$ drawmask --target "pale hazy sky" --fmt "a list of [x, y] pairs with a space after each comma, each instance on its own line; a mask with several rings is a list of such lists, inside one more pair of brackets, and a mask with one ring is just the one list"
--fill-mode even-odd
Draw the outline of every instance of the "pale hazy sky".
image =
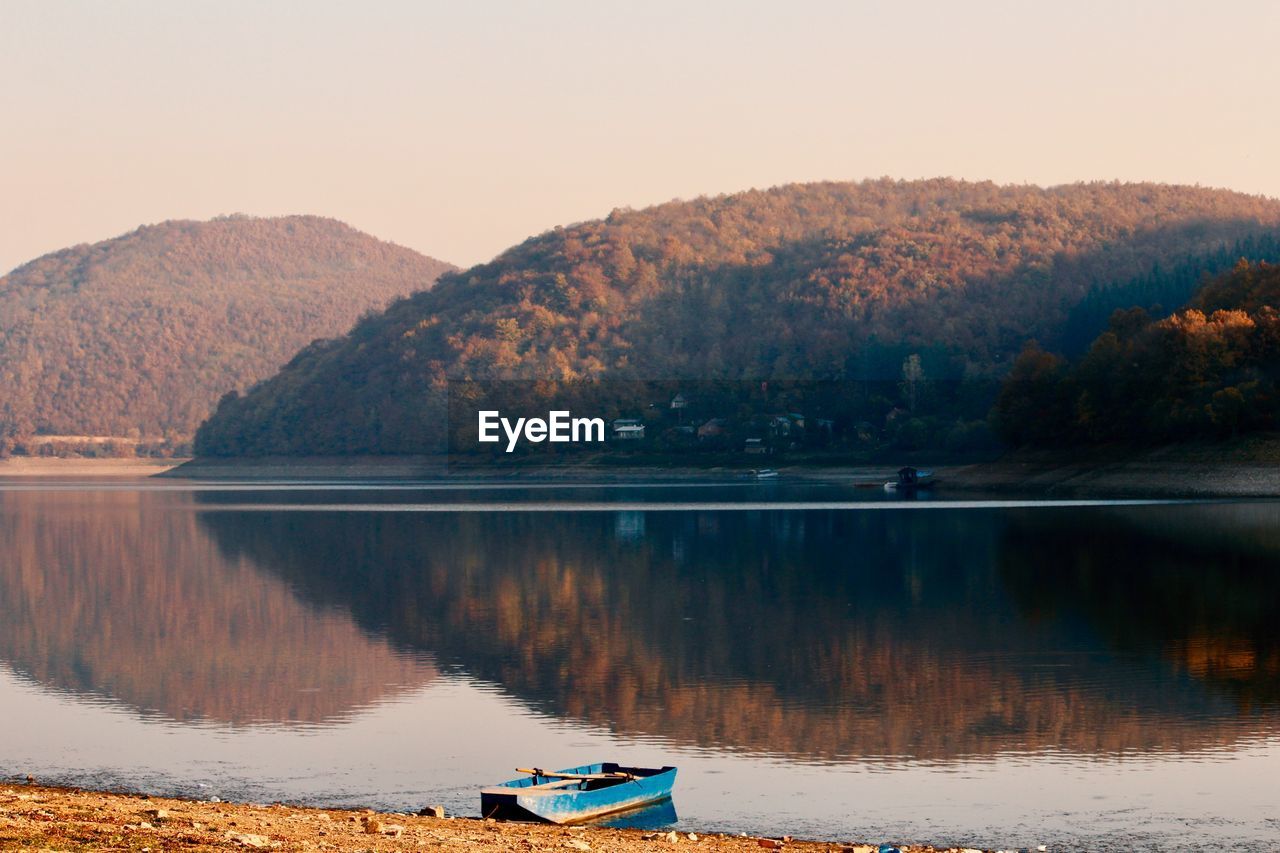
[[1280, 197], [1280, 50], [1280, 0], [1265, 2], [795, 2], [607, 2], [501, 2], [194, 0], [0, 0], [0, 273], [50, 250], [118, 235], [143, 223], [235, 213], [319, 213], [454, 263], [472, 264], [551, 226], [607, 215], [611, 208], [807, 180], [947, 176], [1045, 184], [1087, 179], [1151, 180], [1212, 185]]

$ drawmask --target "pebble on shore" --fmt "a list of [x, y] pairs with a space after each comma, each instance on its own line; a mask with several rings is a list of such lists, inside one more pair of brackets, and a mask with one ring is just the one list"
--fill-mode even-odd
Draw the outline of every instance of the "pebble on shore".
[[[223, 803], [212, 797], [206, 802], [39, 786], [32, 782], [26, 785], [0, 785], [0, 849], [12, 846], [61, 849], [272, 849], [310, 851], [355, 849], [390, 851], [413, 847], [457, 846], [472, 850], [548, 849], [603, 850], [630, 853], [675, 845], [707, 851], [757, 851], [764, 847], [810, 853], [876, 853], [877, 845], [794, 840], [787, 836], [764, 838], [675, 831], [649, 832], [638, 830], [498, 822], [467, 817], [441, 820], [439, 816], [393, 814], [291, 806]], [[904, 853], [959, 853], [963, 849], [898, 845]]]

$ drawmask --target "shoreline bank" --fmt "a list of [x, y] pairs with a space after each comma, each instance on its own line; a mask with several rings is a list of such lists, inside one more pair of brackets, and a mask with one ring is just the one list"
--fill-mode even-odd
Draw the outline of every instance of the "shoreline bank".
[[[1204, 453], [1167, 450], [1077, 461], [1047, 454], [1011, 454], [999, 460], [965, 465], [945, 465], [934, 468], [939, 484], [930, 496], [1010, 496], [1052, 498], [1087, 498], [1220, 499], [1280, 497], [1280, 460], [1251, 457], [1211, 460]], [[454, 480], [461, 481], [591, 483], [664, 482], [673, 483], [742, 480], [748, 467], [629, 466], [447, 466], [437, 459], [418, 457], [303, 458], [285, 458], [192, 460], [159, 473], [165, 478], [222, 481], [321, 480]], [[776, 467], [782, 478], [875, 488], [896, 477], [896, 465], [785, 465]]]
[[942, 475], [945, 489], [989, 495], [1031, 495], [1046, 498], [1238, 499], [1280, 497], [1280, 467], [1235, 463], [1212, 464], [1185, 462], [1164, 463], [1140, 459], [1129, 462], [1100, 464], [1046, 463], [1014, 461], [967, 467], [946, 472]]
[[82, 458], [36, 457], [14, 456], [6, 459], [0, 459], [0, 480], [6, 478], [133, 477], [148, 477], [164, 473], [190, 460], [185, 458]]
[[[227, 850], [268, 849], [298, 851], [358, 849], [384, 851], [423, 847], [475, 850], [551, 850], [648, 851], [674, 845], [719, 853], [777, 849], [855, 853], [875, 853], [879, 845], [836, 841], [810, 841], [700, 833], [499, 822], [472, 817], [431, 817], [357, 809], [340, 809], [278, 804], [268, 805], [192, 800], [26, 784], [0, 784], [0, 847], [136, 850]], [[899, 845], [903, 853], [979, 853], [975, 848], [941, 848], [925, 845]]]
[[[1233, 447], [1228, 454], [1213, 446], [1159, 448], [1141, 452], [1108, 451], [1083, 459], [1051, 452], [1016, 452], [993, 461], [935, 466], [939, 486], [929, 496], [1059, 498], [1235, 499], [1280, 497], [1280, 440]], [[362, 456], [358, 457], [296, 457], [160, 459], [73, 459], [16, 457], [0, 461], [0, 479], [157, 478], [198, 481], [290, 482], [397, 481], [413, 480], [530, 483], [673, 483], [742, 481], [749, 467], [727, 466], [575, 464], [553, 465], [451, 465], [437, 456]], [[895, 478], [896, 464], [793, 464], [775, 463], [783, 479], [876, 488]]]

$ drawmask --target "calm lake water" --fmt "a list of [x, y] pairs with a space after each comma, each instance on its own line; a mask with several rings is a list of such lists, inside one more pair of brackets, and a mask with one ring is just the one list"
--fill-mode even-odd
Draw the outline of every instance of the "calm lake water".
[[567, 766], [603, 759], [680, 766], [674, 811], [647, 818], [691, 829], [992, 846], [1110, 849], [1280, 849], [1280, 503], [890, 501], [882, 492], [785, 482], [678, 485], [193, 485], [172, 481], [84, 484], [0, 482], [0, 774], [202, 797], [415, 809], [431, 801], [475, 815], [480, 786], [513, 776], [513, 766]]

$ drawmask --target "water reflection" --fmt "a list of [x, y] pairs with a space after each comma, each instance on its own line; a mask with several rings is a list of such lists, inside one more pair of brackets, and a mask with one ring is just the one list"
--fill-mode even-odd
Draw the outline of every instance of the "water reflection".
[[594, 825], [622, 829], [653, 829], [671, 827], [679, 821], [673, 800], [669, 798], [663, 801], [635, 811], [607, 817], [590, 822]]
[[[678, 819], [685, 829], [931, 840], [1005, 849], [1048, 842], [1071, 848], [1254, 849], [1277, 847], [1268, 783], [1280, 769], [1277, 680], [1279, 505], [1103, 506], [924, 505], [856, 504], [854, 490], [773, 483], [765, 493], [737, 484], [688, 487], [347, 487], [336, 489], [74, 487], [0, 487], [0, 765], [73, 784], [119, 786], [196, 796], [412, 808], [431, 801], [474, 813], [476, 788], [506, 776], [518, 760], [584, 763], [606, 756], [682, 766]], [[539, 512], [487, 512], [495, 502]]]
[[1275, 505], [1172, 506], [1156, 513], [1117, 509], [1104, 513], [1058, 513], [1052, 518], [1031, 513], [1015, 514], [1002, 549], [1001, 577], [1026, 617], [1087, 626], [1114, 649], [1161, 658], [1229, 700], [1236, 713], [1273, 713], [1280, 698], [1280, 577], [1275, 570], [1280, 554], [1280, 513]]
[[304, 604], [284, 582], [245, 559], [227, 559], [189, 512], [170, 512], [166, 495], [139, 491], [0, 492], [0, 660], [47, 687], [107, 698], [176, 720], [228, 723], [321, 723], [333, 721], [382, 698], [429, 682], [436, 675], [432, 665], [419, 657], [404, 655], [357, 627], [344, 607], [314, 607]]
[[[364, 628], [492, 682], [542, 712], [631, 735], [656, 736], [691, 745], [821, 760], [957, 760], [1017, 751], [1060, 750], [1093, 754], [1218, 748], [1273, 730], [1275, 626], [1259, 610], [1259, 600], [1276, 601], [1267, 573], [1226, 567], [1183, 541], [1202, 532], [1185, 520], [1211, 507], [1146, 507], [1060, 511], [759, 511], [662, 513], [612, 512], [542, 514], [217, 511], [198, 515], [229, 563], [251, 563], [286, 582], [316, 608], [347, 608]], [[1248, 562], [1253, 540], [1231, 559]], [[1195, 604], [1196, 620], [1178, 609]], [[209, 494], [212, 504], [237, 499]]]
[[[957, 761], [1015, 752], [1064, 751], [1094, 755], [1216, 749], [1273, 731], [1280, 703], [1280, 581], [1271, 570], [1280, 547], [1276, 505], [1244, 505], [903, 511], [883, 510], [497, 513], [297, 512], [230, 508], [273, 497], [222, 491], [192, 494], [116, 490], [0, 492], [0, 659], [47, 687], [106, 697], [173, 719], [232, 723], [325, 724], [434, 679], [434, 660], [491, 683], [538, 712], [632, 736], [656, 737], [680, 744], [817, 761]], [[512, 489], [501, 500], [546, 500], [546, 492]], [[342, 501], [332, 493], [315, 493], [303, 502]]]

